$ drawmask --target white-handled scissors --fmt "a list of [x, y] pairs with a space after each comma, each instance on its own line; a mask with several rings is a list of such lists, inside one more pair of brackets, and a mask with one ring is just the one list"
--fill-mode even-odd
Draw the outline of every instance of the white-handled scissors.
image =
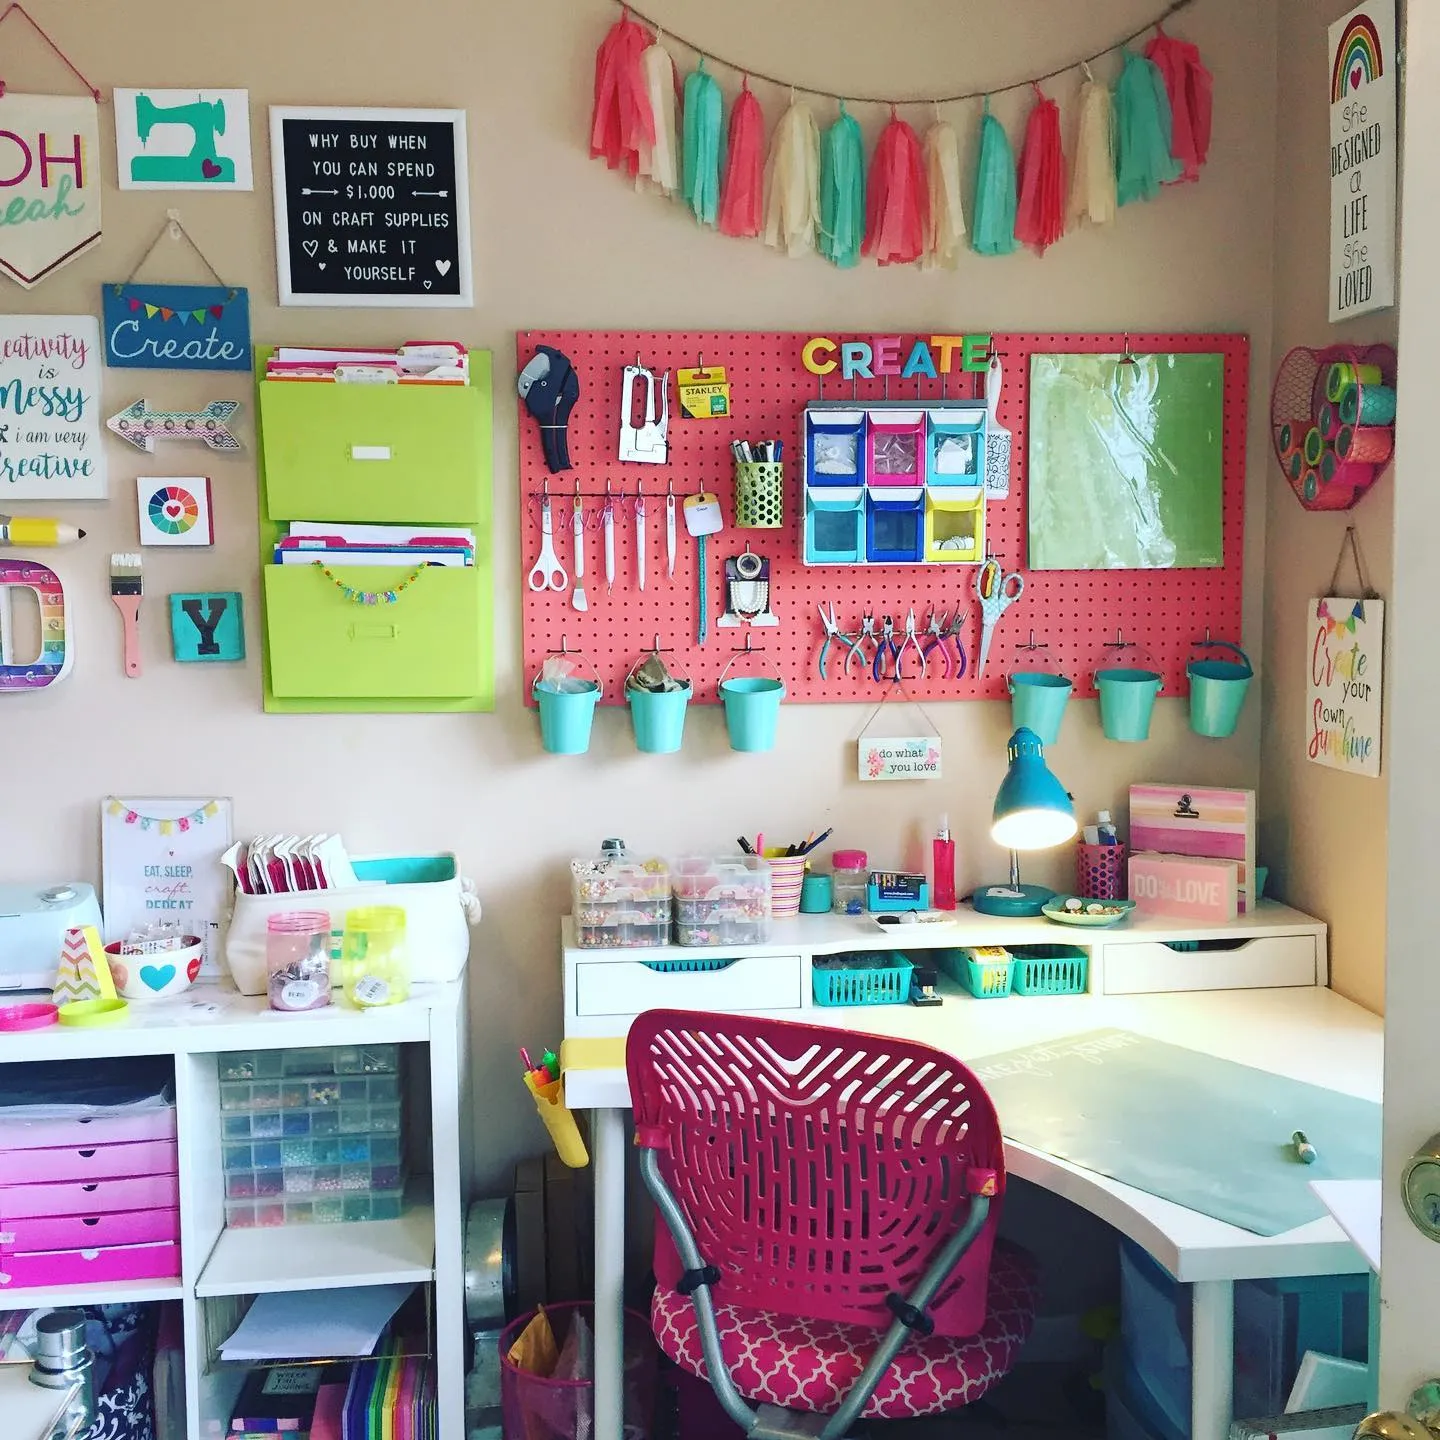
[[997, 560], [988, 556], [975, 575], [974, 589], [980, 603], [982, 615], [982, 629], [976, 674], [976, 679], [983, 679], [989, 650], [994, 629], [1004, 611], [1022, 595], [1024, 587], [1024, 577], [1018, 572], [1005, 573]]
[[541, 517], [542, 539], [539, 557], [527, 576], [530, 590], [537, 592], [544, 590], [562, 592], [568, 588], [568, 576], [555, 549], [553, 534], [551, 499], [547, 493], [541, 498]]

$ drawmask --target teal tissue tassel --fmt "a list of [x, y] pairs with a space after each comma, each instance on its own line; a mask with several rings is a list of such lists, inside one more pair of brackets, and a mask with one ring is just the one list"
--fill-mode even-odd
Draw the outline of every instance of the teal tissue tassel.
[[716, 224], [719, 193], [719, 174], [722, 119], [722, 98], [718, 83], [705, 71], [703, 58], [696, 69], [685, 80], [683, 104], [683, 147], [682, 192], [684, 200], [700, 223], [712, 226]]
[[821, 157], [819, 250], [823, 256], [839, 267], [850, 268], [858, 264], [865, 232], [865, 163], [860, 125], [841, 102], [839, 116], [824, 134]]
[[1017, 185], [1014, 155], [1003, 125], [990, 111], [988, 97], [984, 102], [971, 236], [972, 249], [983, 255], [1005, 255], [1015, 252], [1018, 247], [1015, 232], [1017, 205]]
[[1114, 90], [1114, 112], [1118, 202], [1122, 206], [1134, 201], [1154, 198], [1162, 184], [1177, 180], [1183, 167], [1172, 155], [1172, 114], [1164, 80], [1156, 64], [1126, 48], [1122, 70]]

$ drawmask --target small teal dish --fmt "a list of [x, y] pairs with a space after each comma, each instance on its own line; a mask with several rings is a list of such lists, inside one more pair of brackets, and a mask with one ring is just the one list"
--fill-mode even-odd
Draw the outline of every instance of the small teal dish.
[[[1084, 928], [1105, 928], [1123, 923], [1135, 907], [1135, 902], [1128, 900], [1111, 900], [1097, 901], [1089, 898], [1058, 895], [1043, 907], [1043, 914], [1052, 921]], [[1070, 899], [1078, 899], [1086, 905], [1099, 903], [1106, 906], [1106, 913], [1092, 914], [1081, 911], [1067, 911], [1064, 907]]]

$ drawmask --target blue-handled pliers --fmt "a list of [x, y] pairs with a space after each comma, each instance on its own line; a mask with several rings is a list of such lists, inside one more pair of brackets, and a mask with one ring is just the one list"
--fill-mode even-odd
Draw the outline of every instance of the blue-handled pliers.
[[816, 605], [826, 633], [817, 664], [821, 680], [827, 680], [828, 652], [833, 641], [839, 641], [848, 648], [842, 665], [842, 674], [848, 674], [849, 661], [858, 654], [863, 672], [865, 658], [860, 646], [864, 634], [853, 636], [839, 628], [838, 618], [832, 601], [828, 609], [823, 605]]

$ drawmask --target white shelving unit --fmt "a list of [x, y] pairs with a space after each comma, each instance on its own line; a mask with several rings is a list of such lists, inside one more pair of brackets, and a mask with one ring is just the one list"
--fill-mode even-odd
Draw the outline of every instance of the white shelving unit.
[[[97, 1286], [4, 1291], [0, 1309], [179, 1300], [184, 1316], [187, 1440], [208, 1440], [225, 1433], [244, 1370], [214, 1364], [214, 1346], [234, 1326], [247, 1298], [261, 1293], [404, 1282], [432, 1285], [440, 1435], [464, 1435], [463, 1183], [469, 1152], [465, 1031], [466, 997], [464, 981], [417, 986], [405, 1004], [361, 1012], [337, 1004], [316, 1013], [285, 1015], [268, 1010], [266, 999], [242, 996], [228, 985], [201, 985], [170, 1001], [132, 1005], [126, 1022], [112, 1029], [51, 1028], [0, 1039], [0, 1065], [39, 1060], [85, 1062], [101, 1058], [152, 1055], [171, 1057], [175, 1071], [179, 1155], [182, 1274], [177, 1280], [133, 1281]], [[404, 1214], [395, 1220], [250, 1229], [224, 1228], [217, 1054], [225, 1051], [390, 1043], [401, 1044], [411, 1182]]]

